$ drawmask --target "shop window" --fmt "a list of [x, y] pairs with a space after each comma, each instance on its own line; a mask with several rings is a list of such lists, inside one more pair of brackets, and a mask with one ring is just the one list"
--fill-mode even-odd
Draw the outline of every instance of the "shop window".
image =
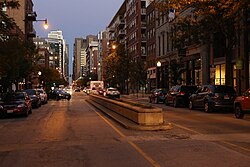
[[195, 72], [195, 85], [201, 85], [202, 81], [201, 69], [200, 71], [200, 69], [196, 69]]
[[237, 80], [236, 82], [237, 78], [236, 80], [237, 74], [236, 65], [233, 65], [233, 84], [234, 88], [236, 88]]
[[220, 64], [222, 65], [216, 65], [215, 78], [215, 85], [225, 85], [225, 64]]
[[249, 84], [250, 82], [250, 60], [249, 62]]

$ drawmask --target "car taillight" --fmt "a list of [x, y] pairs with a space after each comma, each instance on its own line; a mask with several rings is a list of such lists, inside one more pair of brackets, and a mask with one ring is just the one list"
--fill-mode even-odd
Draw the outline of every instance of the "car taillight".
[[219, 96], [217, 95], [215, 95], [210, 98], [216, 101], [217, 99], [218, 101]]
[[179, 92], [178, 95], [185, 95], [185, 92]]

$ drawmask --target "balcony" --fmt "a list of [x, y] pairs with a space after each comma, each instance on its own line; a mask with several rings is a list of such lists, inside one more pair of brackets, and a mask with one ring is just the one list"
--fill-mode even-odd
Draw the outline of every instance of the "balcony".
[[36, 21], [37, 14], [35, 13], [37, 12], [30, 12], [26, 14], [26, 20], [29, 21]]
[[32, 38], [36, 37], [36, 31], [34, 29], [32, 32], [28, 32], [27, 35], [27, 37]]

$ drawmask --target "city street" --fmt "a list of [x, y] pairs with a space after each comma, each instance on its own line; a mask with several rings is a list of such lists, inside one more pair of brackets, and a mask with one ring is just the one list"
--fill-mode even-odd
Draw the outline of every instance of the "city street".
[[[208, 114], [198, 110], [189, 110], [185, 108], [175, 108], [161, 104], [153, 104], [153, 105], [164, 108], [164, 114], [165, 122], [171, 123], [174, 127], [170, 130], [162, 131], [137, 131], [124, 128], [95, 108], [87, 102], [88, 96], [82, 92], [74, 92], [70, 101], [65, 100], [57, 101], [50, 100], [47, 104], [37, 109], [33, 109], [33, 113], [26, 118], [22, 117], [9, 117], [4, 119], [0, 119], [0, 167], [15, 167], [40, 166], [53, 167], [58, 166], [106, 167], [138, 167], [157, 166], [169, 167], [248, 167], [250, 163], [250, 115], [248, 115], [242, 120], [236, 119], [232, 113], [228, 112], [212, 113]], [[147, 98], [127, 97], [127, 100], [139, 101], [143, 103], [147, 103]]]

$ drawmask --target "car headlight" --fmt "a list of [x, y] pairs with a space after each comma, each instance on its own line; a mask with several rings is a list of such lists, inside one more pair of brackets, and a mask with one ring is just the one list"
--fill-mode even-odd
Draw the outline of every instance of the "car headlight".
[[21, 108], [25, 107], [25, 104], [20, 104], [16, 107]]

